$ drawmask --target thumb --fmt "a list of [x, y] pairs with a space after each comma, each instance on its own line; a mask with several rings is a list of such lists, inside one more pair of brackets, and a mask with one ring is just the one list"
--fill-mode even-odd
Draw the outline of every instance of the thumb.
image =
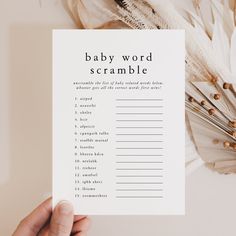
[[73, 213], [73, 209], [72, 205], [68, 202], [66, 201], [62, 201], [56, 206], [52, 215], [51, 222], [50, 221], [49, 235], [47, 236], [69, 236], [71, 233], [72, 228], [73, 224], [74, 215]]

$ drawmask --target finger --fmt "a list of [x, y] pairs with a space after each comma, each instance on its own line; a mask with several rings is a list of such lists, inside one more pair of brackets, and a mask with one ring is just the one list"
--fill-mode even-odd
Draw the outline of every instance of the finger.
[[40, 231], [37, 235], [38, 236], [48, 236], [49, 232], [49, 224], [46, 224]]
[[16, 230], [13, 236], [29, 235], [37, 235], [41, 228], [46, 224], [49, 219], [51, 215], [52, 209], [52, 203], [51, 198], [49, 198], [38, 206], [35, 210], [22, 220]]
[[82, 215], [75, 215], [74, 218], [74, 222], [76, 222], [87, 217], [88, 216]]
[[85, 218], [75, 223], [74, 224], [72, 230], [72, 234], [75, 234], [80, 232], [84, 232], [88, 231], [88, 230], [90, 226], [90, 220], [89, 218]]
[[84, 236], [88, 235], [84, 232], [81, 232], [74, 234], [74, 236]]
[[72, 205], [68, 202], [66, 201], [62, 201], [56, 206], [52, 216], [51, 223], [50, 222], [49, 236], [69, 236], [71, 232], [73, 224], [74, 217], [73, 213], [73, 209]]

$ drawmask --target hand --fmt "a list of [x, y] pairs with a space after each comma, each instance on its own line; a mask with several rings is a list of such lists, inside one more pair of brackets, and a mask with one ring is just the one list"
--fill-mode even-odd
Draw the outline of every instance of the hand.
[[31, 213], [27, 217], [22, 220], [13, 234], [13, 236], [71, 236], [69, 235], [78, 236], [85, 236], [87, 231], [89, 227], [89, 219], [85, 216], [74, 216], [73, 211], [73, 207], [69, 202], [65, 201], [60, 202], [55, 208], [52, 213], [52, 202], [50, 198], [40, 205]]

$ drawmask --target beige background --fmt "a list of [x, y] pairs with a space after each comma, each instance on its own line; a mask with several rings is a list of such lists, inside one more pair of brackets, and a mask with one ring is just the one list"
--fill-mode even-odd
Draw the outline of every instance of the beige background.
[[[47, 196], [50, 195], [51, 187], [51, 29], [56, 28], [73, 28], [73, 23], [62, 8], [58, 0], [24, 0], [18, 1], [0, 0], [0, 138], [0, 235], [9, 236], [20, 219]], [[216, 236], [226, 235], [231, 236], [236, 235], [235, 221], [236, 217], [236, 176], [232, 175], [225, 176], [214, 173], [202, 166], [186, 178], [186, 216], [180, 217], [169, 216], [161, 217], [144, 216], [140, 217], [104, 217], [92, 217], [93, 224], [88, 236], [126, 236], [130, 235], [141, 236], [145, 235], [156, 236], [165, 236], [186, 235], [197, 236], [201, 235]]]

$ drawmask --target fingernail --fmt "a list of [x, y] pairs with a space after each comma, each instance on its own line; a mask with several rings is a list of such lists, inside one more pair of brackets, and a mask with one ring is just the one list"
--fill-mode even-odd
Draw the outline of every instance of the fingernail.
[[73, 207], [70, 202], [66, 201], [62, 201], [60, 202], [58, 208], [59, 206], [59, 212], [63, 214], [68, 214], [72, 212], [73, 211]]

